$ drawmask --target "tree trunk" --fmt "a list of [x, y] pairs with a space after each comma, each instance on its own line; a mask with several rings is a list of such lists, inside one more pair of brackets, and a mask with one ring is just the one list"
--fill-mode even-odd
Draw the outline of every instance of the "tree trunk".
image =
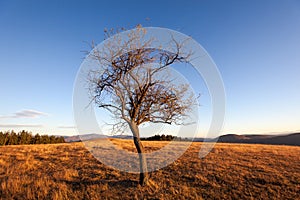
[[132, 123], [131, 125], [130, 123], [130, 128], [133, 134], [134, 143], [138, 153], [139, 153], [140, 171], [140, 179], [139, 181], [140, 185], [145, 185], [147, 184], [149, 179], [148, 174], [147, 166], [146, 157], [144, 153], [144, 148], [141, 142], [139, 132], [138, 126], [136, 124]]

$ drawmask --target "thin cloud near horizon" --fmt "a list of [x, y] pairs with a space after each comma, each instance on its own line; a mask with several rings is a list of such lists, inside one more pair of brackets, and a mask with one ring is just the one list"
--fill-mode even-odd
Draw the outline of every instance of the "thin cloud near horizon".
[[39, 124], [0, 124], [0, 127], [3, 128], [36, 128], [43, 127], [43, 125]]
[[59, 126], [56, 128], [63, 129], [75, 129], [77, 127], [75, 126]]
[[4, 115], [0, 116], [0, 119], [4, 119], [17, 118], [37, 118], [43, 116], [47, 116], [50, 114], [42, 112], [35, 110], [27, 109], [23, 109], [25, 110], [18, 111], [16, 112], [11, 115]]

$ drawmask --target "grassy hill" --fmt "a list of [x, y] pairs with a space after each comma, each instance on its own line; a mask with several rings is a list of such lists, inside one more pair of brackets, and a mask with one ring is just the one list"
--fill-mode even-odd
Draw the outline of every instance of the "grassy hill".
[[[186, 153], [175, 162], [167, 167], [151, 173], [151, 181], [149, 186], [143, 187], [138, 186], [138, 175], [118, 171], [104, 165], [95, 159], [84, 147], [82, 143], [53, 144], [45, 145], [28, 145], [6, 146], [0, 147], [0, 199], [133, 199], [264, 199], [297, 199], [300, 195], [300, 147], [294, 146], [286, 146], [243, 144], [230, 144], [218, 143], [209, 155], [202, 159], [198, 159], [198, 152], [201, 146], [201, 142], [194, 142]], [[129, 151], [134, 151], [133, 141], [128, 140], [112, 139], [115, 144]], [[143, 144], [148, 152], [158, 150], [169, 142], [145, 142]]]
[[234, 143], [238, 143], [257, 144], [266, 144], [285, 145], [293, 145], [300, 146], [300, 133], [291, 133], [293, 134], [279, 135], [240, 135], [232, 134], [224, 135], [219, 137], [218, 142]]

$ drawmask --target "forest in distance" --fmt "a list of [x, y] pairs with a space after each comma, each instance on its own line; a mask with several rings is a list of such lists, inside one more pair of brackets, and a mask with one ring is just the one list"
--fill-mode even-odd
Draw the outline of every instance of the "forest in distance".
[[34, 135], [30, 132], [23, 130], [17, 133], [16, 132], [12, 130], [13, 131], [8, 131], [4, 132], [0, 131], [0, 146], [10, 145], [14, 145], [33, 144], [50, 144], [61, 143], [65, 143], [64, 137], [62, 136], [56, 136], [52, 135], [50, 136], [46, 135], [42, 135], [38, 134], [38, 133]]

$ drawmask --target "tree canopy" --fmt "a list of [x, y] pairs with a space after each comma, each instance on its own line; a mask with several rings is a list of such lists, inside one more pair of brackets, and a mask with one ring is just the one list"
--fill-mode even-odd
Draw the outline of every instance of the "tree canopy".
[[185, 117], [188, 117], [195, 99], [191, 90], [188, 84], [177, 82], [170, 74], [170, 65], [178, 63], [188, 63], [192, 53], [184, 50], [184, 42], [179, 42], [173, 38], [169, 43], [171, 51], [160, 48], [153, 48], [152, 44], [155, 42], [155, 38], [147, 37], [146, 32], [140, 25], [135, 29], [125, 32], [128, 34], [115, 34], [110, 37], [103, 43], [102, 48], [94, 47], [89, 55], [94, 66], [88, 73], [88, 79], [91, 101], [100, 108], [109, 111], [114, 120], [113, 127], [114, 132], [124, 131], [128, 125], [132, 133], [135, 146], [139, 154], [140, 164], [140, 184], [143, 185], [148, 182], [147, 165], [146, 158], [144, 154], [144, 148], [141, 142], [139, 128], [142, 123], [148, 123], [184, 124]]

